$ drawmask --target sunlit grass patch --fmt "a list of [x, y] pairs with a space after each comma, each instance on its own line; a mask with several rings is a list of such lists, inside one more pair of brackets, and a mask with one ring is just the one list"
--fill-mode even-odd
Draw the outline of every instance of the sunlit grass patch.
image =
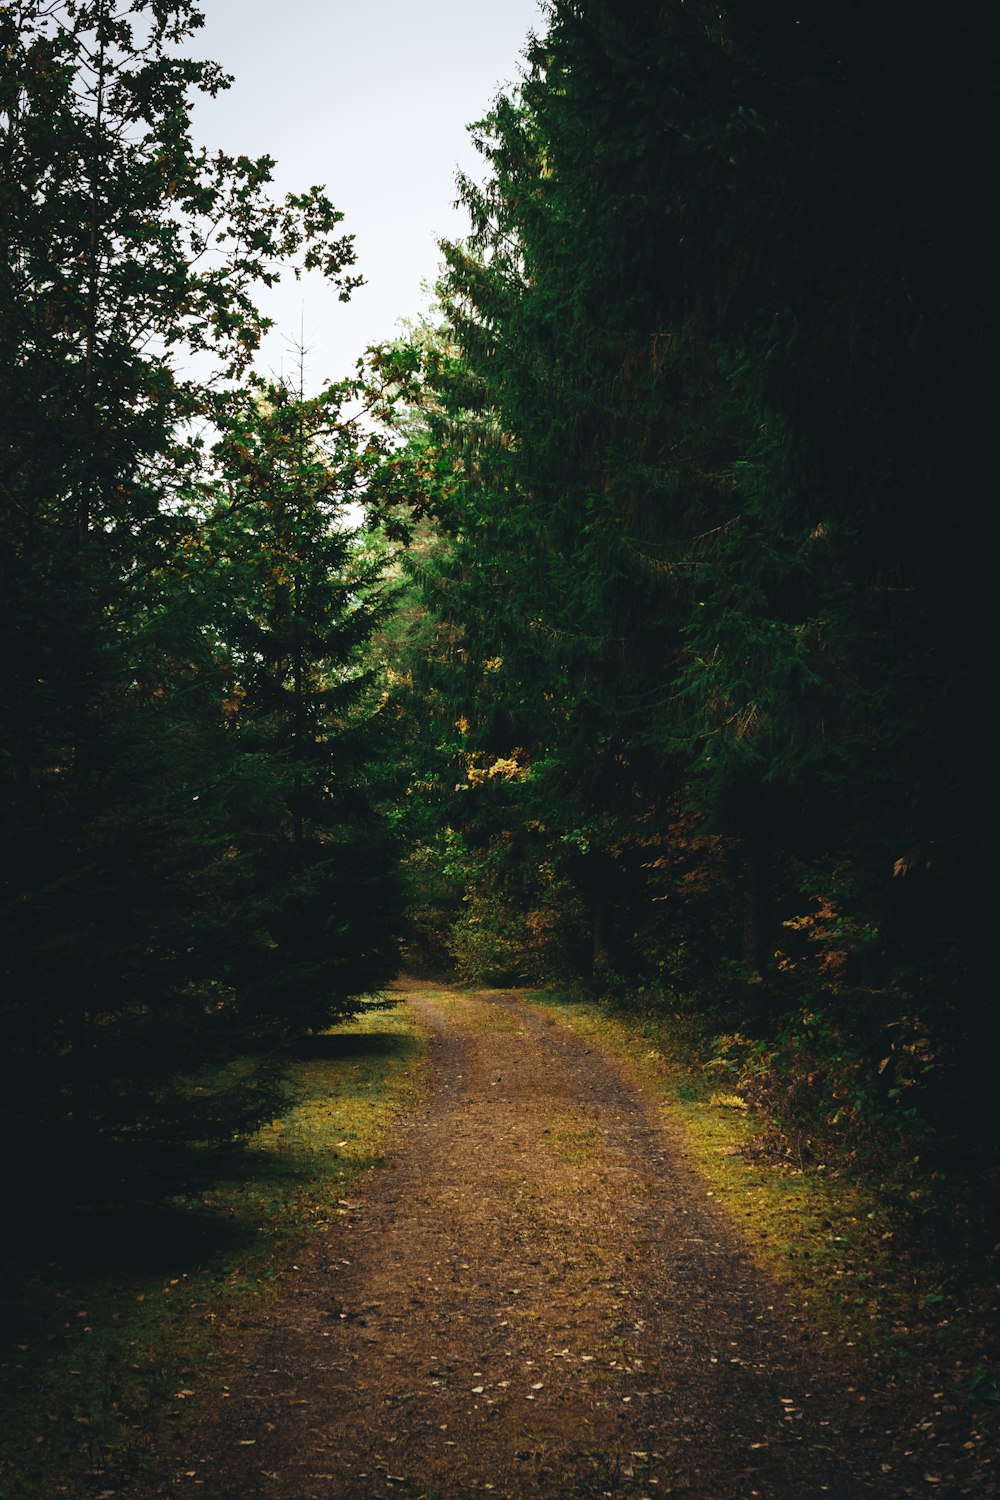
[[551, 1141], [561, 1160], [570, 1165], [578, 1165], [594, 1158], [599, 1151], [599, 1139], [596, 1127], [592, 1125], [575, 1129], [556, 1130], [552, 1132]]
[[477, 1031], [494, 1034], [519, 1035], [523, 1029], [518, 1015], [503, 1007], [481, 1002], [476, 1008], [474, 1015], [474, 1023]]
[[251, 1174], [247, 1181], [224, 1181], [202, 1197], [213, 1207], [241, 1220], [256, 1223], [272, 1238], [328, 1227], [339, 1215], [336, 1192], [365, 1169], [383, 1164], [378, 1148], [393, 1116], [416, 1101], [421, 1086], [423, 1041], [408, 1010], [404, 1007], [365, 1014], [305, 1043], [289, 1076], [289, 1107], [251, 1140], [246, 1154]]
[[238, 1323], [248, 1307], [272, 1296], [295, 1273], [295, 1256], [312, 1236], [329, 1233], [366, 1169], [379, 1166], [386, 1134], [398, 1112], [415, 1104], [424, 1086], [424, 1038], [407, 1008], [371, 1011], [306, 1044], [289, 1070], [287, 1107], [244, 1148], [211, 1158], [215, 1177], [200, 1193], [138, 1207], [104, 1206], [53, 1216], [19, 1247], [8, 1240], [0, 1331], [0, 1377], [5, 1388], [0, 1419], [0, 1500], [99, 1493], [112, 1479], [150, 1464], [158, 1443], [195, 1425], [218, 1395], [225, 1372], [214, 1363], [222, 1332]]
[[499, 994], [507, 995], [511, 991], [492, 988], [471, 989], [463, 986], [446, 986], [423, 991], [448, 1017], [478, 1032], [505, 1034], [519, 1034], [524, 1026], [516, 1011], [501, 1004], [493, 1003], [493, 997]]
[[976, 1371], [990, 1373], [996, 1331], [990, 1328], [996, 1289], [983, 1281], [977, 1266], [962, 1263], [961, 1246], [953, 1244], [948, 1264], [934, 1242], [906, 1233], [909, 1221], [895, 1209], [876, 1176], [856, 1168], [844, 1172], [837, 1163], [781, 1161], [757, 1151], [762, 1126], [738, 1095], [720, 1090], [717, 1069], [698, 1062], [685, 1036], [674, 1049], [669, 1023], [637, 1022], [605, 1010], [595, 1002], [551, 992], [530, 991], [523, 998], [580, 1035], [608, 1048], [664, 1110], [666, 1118], [680, 1129], [685, 1152], [711, 1194], [738, 1224], [757, 1259], [783, 1281], [796, 1299], [808, 1306], [821, 1337], [863, 1349], [898, 1368], [926, 1363], [941, 1370], [941, 1384], [976, 1400]]

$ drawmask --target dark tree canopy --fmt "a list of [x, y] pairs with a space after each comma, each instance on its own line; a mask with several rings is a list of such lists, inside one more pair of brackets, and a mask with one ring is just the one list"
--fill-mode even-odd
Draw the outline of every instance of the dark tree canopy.
[[[70, 1122], [78, 1139], [103, 1138], [123, 1145], [232, 1137], [274, 1107], [275, 1050], [299, 1031], [350, 1011], [393, 967], [392, 856], [364, 769], [374, 754], [365, 725], [374, 710], [361, 656], [379, 618], [377, 567], [344, 520], [364, 444], [339, 414], [347, 389], [310, 401], [241, 384], [264, 327], [253, 294], [291, 263], [322, 268], [346, 298], [355, 283], [353, 245], [321, 188], [277, 202], [269, 195], [272, 161], [207, 153], [191, 142], [190, 99], [227, 85], [220, 71], [179, 51], [201, 23], [192, 4], [25, 3], [0, 8], [0, 508], [3, 520], [0, 590], [6, 673], [2, 737], [5, 1108], [41, 1141]], [[227, 1072], [232, 1060], [252, 1053], [260, 1064]]]
[[985, 739], [977, 724], [989, 591], [967, 522], [986, 473], [988, 293], [984, 194], [993, 59], [983, 4], [960, 4], [943, 27], [894, 7], [736, 7], [555, 1], [519, 90], [501, 98], [474, 131], [486, 176], [460, 184], [472, 228], [466, 241], [446, 246], [438, 328], [420, 339], [422, 429], [409, 443], [410, 481], [434, 528], [412, 571], [426, 615], [414, 670], [434, 714], [425, 741], [439, 756], [420, 836], [463, 889], [449, 940], [470, 973], [597, 972], [605, 988], [679, 998], [767, 1040], [777, 1067], [816, 1075], [815, 1116], [833, 1118], [852, 1088], [859, 1113], [910, 1127], [916, 1108], [941, 1123], [972, 1115], [988, 1093], [966, 1087], [995, 1040], [986, 937]]

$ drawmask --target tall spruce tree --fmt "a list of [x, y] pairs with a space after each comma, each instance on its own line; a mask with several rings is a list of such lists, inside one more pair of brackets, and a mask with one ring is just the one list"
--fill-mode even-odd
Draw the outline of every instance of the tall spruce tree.
[[[961, 526], [944, 523], [939, 497], [974, 495], [987, 467], [983, 453], [987, 286], [982, 199], [993, 49], [985, 44], [985, 6], [970, 0], [940, 29], [856, 4], [822, 16], [779, 2], [755, 8], [556, 0], [518, 93], [502, 99], [474, 132], [486, 160], [486, 184], [461, 184], [473, 228], [466, 243], [447, 247], [441, 295], [450, 343], [427, 358], [429, 439], [449, 472], [435, 511], [444, 543], [427, 574], [427, 602], [456, 639], [446, 712], [464, 727], [449, 770], [474, 757], [449, 816], [493, 861], [556, 869], [588, 903], [597, 960], [699, 991], [781, 1040], [794, 1060], [824, 1035], [837, 1068], [848, 1069], [872, 1109], [912, 1106], [916, 1073], [942, 1118], [959, 1105], [950, 1085], [989, 1050], [983, 825], [975, 809], [988, 776], [974, 722], [988, 591]], [[519, 775], [488, 774], [515, 758]]]
[[[432, 433], [452, 451], [461, 472], [438, 511], [452, 551], [438, 605], [463, 627], [466, 699], [454, 706], [470, 724], [470, 750], [504, 760], [520, 748], [531, 769], [508, 788], [521, 807], [519, 826], [545, 830], [536, 859], [556, 885], [568, 879], [587, 908], [594, 967], [634, 969], [653, 819], [660, 818], [679, 780], [673, 702], [680, 665], [692, 545], [729, 514], [729, 485], [718, 473], [732, 446], [730, 405], [712, 384], [713, 358], [688, 328], [671, 328], [669, 313], [676, 289], [663, 259], [678, 236], [686, 184], [670, 179], [662, 92], [686, 60], [671, 53], [670, 42], [692, 49], [683, 26], [667, 37], [655, 6], [620, 15], [610, 7], [556, 7], [550, 31], [530, 56], [531, 69], [517, 98], [502, 100], [475, 132], [491, 173], [485, 186], [462, 184], [474, 231], [467, 244], [448, 247], [442, 301], [459, 354], [429, 361]], [[688, 172], [702, 147], [684, 142], [675, 154]], [[695, 440], [682, 415], [697, 403], [703, 422]]]
[[230, 730], [235, 743], [237, 778], [253, 791], [235, 820], [231, 867], [241, 941], [230, 954], [240, 1010], [286, 1029], [316, 1029], [356, 1010], [357, 998], [390, 978], [395, 960], [395, 851], [384, 814], [378, 767], [384, 760], [380, 714], [384, 699], [371, 643], [392, 602], [384, 581], [387, 549], [352, 525], [348, 507], [372, 461], [375, 439], [358, 440], [354, 422], [343, 407], [361, 394], [350, 380], [309, 399], [282, 383], [255, 381], [235, 400], [215, 455], [219, 476], [208, 486], [193, 573], [209, 609], [212, 631], [226, 660]]

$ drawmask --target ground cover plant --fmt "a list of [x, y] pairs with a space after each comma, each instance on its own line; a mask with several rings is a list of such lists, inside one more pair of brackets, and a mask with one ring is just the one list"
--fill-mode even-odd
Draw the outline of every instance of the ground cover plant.
[[250, 1310], [273, 1298], [295, 1271], [295, 1251], [330, 1230], [365, 1172], [381, 1165], [381, 1146], [395, 1116], [421, 1097], [423, 1045], [420, 1029], [405, 1009], [375, 1009], [306, 1043], [289, 1068], [282, 1110], [238, 1151], [211, 1153], [200, 1165], [201, 1190], [142, 1204], [88, 1202], [73, 1211], [57, 1204], [11, 1224], [4, 1245], [2, 1344], [3, 1413], [0, 1493], [8, 1500], [49, 1495], [89, 1496], [155, 1465], [160, 1443], [177, 1443], [224, 1394], [228, 1371], [217, 1362], [220, 1339]]
[[914, 1444], [930, 1442], [971, 1422], [970, 1444], [989, 1454], [1000, 1434], [1000, 1247], [993, 1241], [989, 1205], [978, 1204], [986, 1185], [974, 1170], [963, 1180], [952, 1173], [946, 1188], [927, 1189], [927, 1165], [918, 1159], [852, 1153], [830, 1140], [823, 1160], [813, 1152], [803, 1155], [775, 1131], [773, 1117], [750, 1106], [733, 1063], [686, 1017], [654, 1009], [644, 1014], [576, 993], [551, 990], [524, 990], [525, 998], [584, 1036], [610, 1048], [661, 1103], [667, 1119], [676, 1125], [698, 1171], [745, 1235], [753, 1253], [806, 1308], [822, 1336], [875, 1361], [910, 1394]]

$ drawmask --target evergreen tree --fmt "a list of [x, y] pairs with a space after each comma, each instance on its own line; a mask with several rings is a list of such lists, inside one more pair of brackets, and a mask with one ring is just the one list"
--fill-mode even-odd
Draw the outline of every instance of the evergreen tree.
[[906, 1057], [934, 1054], [921, 1076], [941, 1118], [958, 1106], [950, 1085], [989, 1050], [982, 788], [984, 739], [973, 726], [988, 588], [969, 555], [965, 528], [944, 521], [941, 496], [974, 494], [986, 467], [983, 451], [987, 288], [981, 194], [992, 59], [979, 0], [960, 5], [945, 30], [859, 5], [808, 16], [780, 1], [753, 9], [557, 0], [517, 93], [500, 100], [474, 133], [486, 160], [486, 184], [462, 183], [472, 235], [445, 250], [443, 344], [426, 355], [428, 439], [449, 477], [432, 509], [443, 541], [426, 576], [428, 606], [456, 641], [440, 705], [462, 735], [439, 779], [471, 765], [447, 816], [479, 869], [503, 869], [510, 931], [526, 913], [525, 870], [546, 868], [587, 902], [597, 965], [695, 990], [799, 1056], [825, 1027], [830, 1053], [875, 1110], [914, 1102]]
[[[436, 513], [453, 549], [440, 605], [461, 626], [466, 653], [464, 698], [453, 705], [471, 725], [471, 750], [504, 761], [518, 749], [531, 765], [517, 789], [520, 825], [546, 829], [538, 861], [556, 887], [569, 880], [588, 909], [593, 966], [628, 970], [639, 957], [631, 940], [642, 899], [650, 820], [663, 810], [678, 782], [674, 698], [681, 660], [690, 546], [730, 503], [716, 470], [730, 445], [725, 402], [711, 391], [711, 360], [694, 338], [675, 338], [667, 318], [671, 293], [659, 256], [670, 241], [682, 190], [669, 186], [661, 150], [663, 75], [655, 67], [669, 50], [653, 15], [591, 6], [585, 23], [568, 7], [558, 8], [517, 99], [502, 100], [475, 133], [492, 175], [486, 186], [462, 185], [474, 228], [468, 245], [449, 247], [441, 297], [458, 354], [430, 359], [427, 373], [439, 407], [428, 414], [432, 431], [461, 469]], [[700, 446], [684, 428], [682, 413], [697, 400], [703, 416]]]
[[232, 850], [233, 898], [243, 907], [234, 929], [250, 936], [230, 958], [240, 1006], [287, 1029], [318, 1028], [356, 1009], [356, 998], [389, 979], [395, 961], [395, 852], [384, 816], [377, 764], [381, 758], [383, 693], [371, 641], [392, 600], [383, 583], [387, 551], [351, 525], [348, 507], [371, 459], [371, 443], [360, 444], [343, 402], [359, 394], [354, 381], [307, 399], [283, 384], [255, 381], [235, 403], [216, 453], [219, 475], [208, 492], [195, 569], [201, 595], [211, 600], [212, 628], [227, 661], [230, 729], [235, 742], [241, 803]]
[[340, 216], [319, 188], [275, 204], [268, 194], [272, 162], [197, 151], [190, 138], [190, 95], [226, 86], [220, 70], [179, 53], [202, 19], [189, 1], [119, 7], [106, 0], [51, 5], [25, 0], [0, 7], [0, 504], [3, 516], [0, 597], [8, 676], [2, 737], [5, 1109], [31, 1124], [35, 1142], [70, 1119], [80, 1140], [95, 1131], [123, 1140], [227, 1137], [273, 1106], [273, 1090], [216, 1071], [249, 1040], [230, 1008], [227, 966], [208, 942], [203, 914], [227, 881], [231, 831], [218, 822], [219, 788], [232, 785], [233, 751], [224, 695], [226, 657], [185, 574], [197, 521], [188, 498], [204, 460], [199, 424], [220, 419], [225, 383], [246, 369], [264, 325], [252, 302], [254, 285], [273, 282], [283, 262], [319, 266], [349, 295], [353, 248], [337, 228]]

